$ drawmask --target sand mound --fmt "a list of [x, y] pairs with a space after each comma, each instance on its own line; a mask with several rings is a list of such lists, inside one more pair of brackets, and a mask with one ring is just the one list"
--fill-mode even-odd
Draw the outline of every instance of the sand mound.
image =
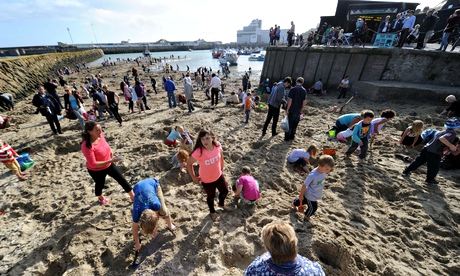
[[[144, 114], [126, 114], [127, 106], [122, 105], [121, 109], [125, 122], [121, 129], [114, 120], [103, 124], [107, 138], [115, 153], [125, 157], [120, 167], [131, 184], [143, 178], [155, 176], [160, 179], [170, 211], [178, 229], [174, 235], [161, 226], [160, 235], [154, 240], [144, 236], [140, 265], [135, 271], [129, 268], [134, 256], [131, 232], [130, 203], [118, 184], [109, 178], [105, 192], [112, 202], [109, 206], [100, 207], [93, 196], [94, 185], [87, 172], [80, 151], [79, 122], [63, 120], [64, 135], [51, 138], [48, 127], [39, 115], [21, 119], [20, 131], [2, 132], [2, 138], [18, 149], [30, 150], [37, 164], [30, 172], [30, 181], [19, 182], [7, 172], [0, 177], [1, 208], [6, 213], [0, 216], [0, 274], [13, 275], [31, 274], [48, 275], [188, 275], [238, 275], [258, 255], [265, 252], [259, 237], [262, 226], [272, 221], [280, 219], [292, 222], [299, 238], [299, 250], [301, 254], [321, 263], [328, 275], [459, 275], [460, 271], [458, 256], [460, 240], [458, 229], [460, 204], [458, 193], [460, 172], [440, 172], [438, 187], [424, 185], [424, 169], [415, 173], [410, 181], [399, 176], [406, 163], [394, 156], [400, 151], [395, 140], [406, 125], [416, 118], [439, 127], [444, 120], [435, 116], [435, 107], [420, 105], [396, 105], [366, 102], [358, 100], [347, 107], [347, 111], [358, 111], [371, 105], [376, 112], [388, 107], [395, 109], [400, 116], [387, 126], [372, 148], [368, 160], [360, 163], [354, 155], [351, 160], [343, 160], [344, 145], [328, 144], [325, 133], [337, 116], [326, 112], [329, 106], [337, 103], [333, 97], [312, 98], [305, 118], [301, 121], [297, 138], [294, 143], [284, 143], [282, 135], [259, 140], [265, 112], [252, 112], [249, 125], [242, 125], [243, 114], [240, 108], [219, 106], [215, 110], [204, 108], [188, 116], [185, 106], [172, 110], [168, 110], [165, 96], [160, 88], [160, 94], [149, 96], [151, 110]], [[242, 167], [248, 164], [261, 184], [263, 197], [256, 208], [224, 212], [214, 224], [208, 216], [204, 193], [199, 185], [193, 184], [189, 176], [172, 167], [170, 160], [177, 150], [162, 144], [169, 128], [180, 124], [195, 134], [203, 126], [212, 127], [225, 149], [225, 175], [229, 183], [234, 183]], [[327, 179], [325, 194], [311, 223], [305, 223], [302, 216], [291, 211], [290, 205], [305, 177], [294, 171], [285, 161], [290, 150], [296, 147], [305, 147], [313, 143], [319, 146], [338, 146], [337, 167]], [[200, 91], [196, 93], [197, 106], [208, 107], [204, 94]], [[240, 80], [227, 81], [227, 91], [234, 91]], [[119, 79], [129, 64], [116, 69], [115, 74]], [[25, 101], [19, 104], [17, 113], [30, 108]], [[79, 82], [84, 75], [73, 75], [71, 80], [77, 78]], [[416, 151], [402, 152], [414, 156]], [[414, 111], [421, 116], [409, 116]], [[106, 69], [92, 69], [97, 73]]]

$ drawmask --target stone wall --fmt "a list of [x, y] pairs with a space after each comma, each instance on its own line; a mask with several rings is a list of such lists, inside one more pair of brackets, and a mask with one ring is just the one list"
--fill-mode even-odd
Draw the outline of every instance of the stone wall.
[[268, 47], [262, 72], [261, 80], [268, 78], [274, 81], [280, 80], [286, 76], [296, 77], [303, 76], [307, 85], [311, 85], [321, 77], [327, 87], [336, 87], [340, 81], [343, 75], [347, 74], [354, 83], [358, 81], [387, 81], [406, 82], [418, 84], [449, 86], [460, 86], [460, 54], [456, 53], [424, 51], [405, 49], [339, 48], [328, 47], [300, 49], [295, 47]]
[[104, 55], [103, 51], [98, 49], [99, 50], [92, 50], [76, 52], [60, 53], [26, 56], [12, 58], [0, 59], [0, 92], [8, 92], [14, 94], [16, 99], [21, 99], [35, 92], [37, 86], [44, 83], [48, 77], [56, 77], [56, 70], [65, 66], [70, 67], [74, 67], [74, 65], [89, 62], [101, 57]]

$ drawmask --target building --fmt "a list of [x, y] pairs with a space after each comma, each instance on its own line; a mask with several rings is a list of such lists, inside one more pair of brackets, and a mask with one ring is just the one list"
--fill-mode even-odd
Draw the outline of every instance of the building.
[[[255, 19], [247, 26], [243, 27], [243, 29], [237, 31], [237, 44], [268, 44], [270, 40], [269, 35], [269, 30], [262, 30], [262, 20]], [[285, 42], [287, 38], [287, 33], [288, 29], [281, 29], [280, 38], [281, 42]]]
[[395, 2], [364, 0], [338, 0], [335, 16], [322, 16], [321, 18], [320, 27], [325, 23], [332, 26], [338, 26], [343, 27], [346, 33], [354, 31], [356, 22], [358, 18], [364, 19], [370, 32], [377, 31], [380, 23], [385, 16], [390, 15], [393, 20], [396, 16], [396, 14], [409, 10], [415, 10], [419, 3]]

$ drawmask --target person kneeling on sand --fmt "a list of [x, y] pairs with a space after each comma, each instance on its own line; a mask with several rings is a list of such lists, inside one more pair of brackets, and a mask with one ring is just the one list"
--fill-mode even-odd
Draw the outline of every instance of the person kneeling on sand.
[[309, 173], [309, 169], [310, 161], [309, 163], [310, 158], [315, 158], [318, 151], [318, 149], [315, 145], [311, 145], [307, 150], [303, 149], [295, 149], [290, 153], [289, 154], [287, 158], [288, 163], [300, 168], [305, 172]]
[[457, 146], [453, 144], [456, 137], [455, 129], [460, 129], [460, 119], [456, 118], [452, 118], [446, 121], [445, 126], [446, 130], [438, 132], [433, 137], [425, 146], [418, 157], [402, 172], [405, 177], [410, 177], [411, 172], [417, 169], [422, 165], [426, 163], [427, 165], [427, 169], [426, 184], [438, 184], [436, 177], [439, 171], [441, 161], [444, 148], [446, 147], [450, 150], [454, 152], [457, 150]]
[[235, 193], [234, 196], [237, 203], [241, 198], [241, 203], [248, 204], [253, 204], [257, 202], [260, 198], [261, 194], [260, 193], [260, 189], [258, 181], [251, 175], [251, 171], [249, 167], [246, 166], [242, 168], [242, 172], [233, 189]]
[[309, 220], [310, 217], [314, 215], [317, 209], [317, 201], [321, 199], [324, 187], [324, 181], [327, 175], [327, 174], [331, 172], [334, 166], [334, 160], [332, 156], [326, 155], [322, 155], [318, 161], [318, 166], [312, 170], [305, 180], [300, 191], [298, 198], [294, 199], [293, 206], [300, 212], [304, 212], [304, 206], [306, 203], [308, 207], [305, 213], [305, 220]]
[[14, 174], [15, 174], [20, 181], [23, 181], [27, 179], [26, 174], [21, 172], [21, 169], [19, 164], [15, 157], [19, 156], [15, 150], [8, 144], [7, 143], [0, 140], [0, 162], [1, 162]]
[[162, 190], [159, 182], [157, 179], [150, 178], [139, 181], [134, 187], [134, 199], [132, 213], [132, 217], [133, 223], [132, 228], [133, 238], [135, 245], [135, 250], [139, 251], [141, 247], [139, 236], [139, 224], [144, 234], [151, 235], [154, 239], [158, 234], [158, 220], [160, 216], [165, 219], [168, 229], [173, 232], [176, 228], [172, 221], [170, 214], [166, 206]]
[[280, 221], [272, 222], [264, 226], [261, 233], [261, 237], [264, 245], [264, 247], [269, 251], [258, 257], [248, 266], [244, 272], [244, 276], [256, 276], [260, 275], [269, 276], [285, 275], [310, 276], [324, 276], [325, 274], [320, 264], [312, 261], [298, 254], [298, 240], [294, 228], [288, 223]]
[[238, 95], [234, 92], [233, 93], [232, 91], [230, 96], [226, 98], [226, 104], [228, 105], [239, 104], [239, 99]]

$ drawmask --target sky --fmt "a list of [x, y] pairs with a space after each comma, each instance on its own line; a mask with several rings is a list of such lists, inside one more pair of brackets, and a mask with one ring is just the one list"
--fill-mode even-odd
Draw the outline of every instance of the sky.
[[[320, 20], [320, 16], [334, 15], [338, 0], [286, 0], [282, 1], [238, 0], [225, 1], [195, 0], [108, 0], [101, 1], [91, 0], [0, 0], [0, 47], [6, 47], [36, 45], [55, 45], [59, 42], [72, 43], [67, 27], [69, 29], [74, 43], [118, 43], [125, 39], [131, 42], [152, 42], [162, 39], [173, 41], [183, 41], [196, 40], [200, 38], [210, 41], [236, 42], [236, 31], [249, 24], [252, 19], [262, 19], [262, 29], [267, 29], [276, 24], [288, 29], [291, 19], [295, 22], [297, 31], [306, 31], [317, 26]], [[405, 0], [409, 2], [421, 2], [420, 8], [437, 5], [442, 0]], [[287, 14], [285, 7], [292, 7], [291, 14]]]

